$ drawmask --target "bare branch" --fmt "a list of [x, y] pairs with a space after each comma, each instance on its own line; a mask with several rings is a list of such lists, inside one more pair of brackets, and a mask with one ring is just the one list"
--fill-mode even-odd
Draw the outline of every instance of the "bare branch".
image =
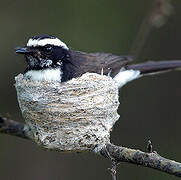
[[113, 159], [119, 163], [120, 162], [126, 162], [134, 164], [152, 168], [166, 173], [174, 175], [178, 177], [181, 177], [181, 163], [171, 160], [165, 158], [154, 152], [153, 153], [149, 153], [143, 152], [139, 150], [131, 149], [124, 147], [116, 146], [112, 144], [107, 144], [105, 147], [100, 150], [100, 154], [105, 157], [110, 159], [107, 154], [109, 153], [109, 154]]
[[[181, 177], [181, 163], [171, 160], [165, 158], [154, 152], [150, 153], [143, 152], [139, 150], [132, 149], [124, 147], [117, 146], [110, 144], [108, 144], [97, 153], [99, 153], [106, 158], [111, 159], [112, 162], [114, 166], [112, 166], [112, 170], [115, 170], [112, 176], [114, 179], [116, 174], [115, 174], [116, 164], [120, 162], [126, 162], [151, 168], [170, 174], [174, 175], [178, 177]], [[0, 117], [0, 133], [3, 133], [11, 135], [20, 137], [26, 139], [31, 139], [30, 134], [30, 129], [24, 124], [2, 117]]]
[[30, 135], [29, 137], [28, 133], [30, 131], [29, 129], [25, 124], [17, 122], [13, 120], [8, 119], [4, 117], [0, 117], [0, 133], [3, 133], [11, 135], [16, 136], [27, 139], [30, 139]]

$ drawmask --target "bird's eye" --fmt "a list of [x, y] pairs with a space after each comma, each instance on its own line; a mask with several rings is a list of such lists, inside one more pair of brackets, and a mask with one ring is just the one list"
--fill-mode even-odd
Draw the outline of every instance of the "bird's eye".
[[45, 45], [45, 50], [47, 53], [51, 53], [52, 51], [52, 47], [48, 45], [46, 47]]

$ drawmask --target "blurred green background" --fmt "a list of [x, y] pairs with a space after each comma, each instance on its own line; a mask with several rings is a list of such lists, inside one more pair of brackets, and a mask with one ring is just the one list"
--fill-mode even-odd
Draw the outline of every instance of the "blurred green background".
[[[19, 73], [24, 71], [26, 65], [22, 56], [19, 56], [14, 53], [15, 46], [23, 46], [31, 36], [39, 34], [50, 34], [55, 35], [64, 41], [73, 49], [91, 52], [103, 51], [104, 52], [111, 52], [115, 54], [128, 54], [140, 28], [141, 24], [151, 7], [152, 0], [118, 0], [54, 0], [50, 1], [46, 0], [34, 0], [30, 1], [14, 0], [1, 0], [0, 13], [0, 83], [1, 81], [0, 90], [0, 114], [10, 117], [18, 121], [23, 121], [16, 99], [16, 94], [14, 86], [14, 77]], [[159, 154], [171, 159], [181, 161], [181, 143], [180, 139], [181, 119], [181, 72], [177, 71], [156, 76], [145, 77], [130, 83], [121, 90], [120, 95], [121, 101], [119, 112], [121, 116], [120, 120], [116, 124], [112, 133], [112, 142], [119, 145], [146, 150], [146, 145], [149, 138], [153, 141], [154, 148]], [[35, 144], [18, 138], [0, 134], [0, 180], [30, 180], [34, 179], [41, 180], [58, 180], [62, 179], [67, 180], [79, 180], [84, 179], [88, 180], [97, 179], [112, 179], [107, 169], [111, 164], [101, 157], [89, 153], [75, 154], [52, 152], [45, 151], [41, 149]], [[137, 62], [141, 62], [147, 60], [170, 60], [181, 59], [181, 0], [173, 0], [174, 12], [163, 27], [153, 30], [147, 39], [143, 49], [142, 49]], [[118, 179], [143, 179], [145, 180], [160, 179], [169, 180], [178, 178], [150, 169], [125, 163], [121, 163], [118, 168]]]

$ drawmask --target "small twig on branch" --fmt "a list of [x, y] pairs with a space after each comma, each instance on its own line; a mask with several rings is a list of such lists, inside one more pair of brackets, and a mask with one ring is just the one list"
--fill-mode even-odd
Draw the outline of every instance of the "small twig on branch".
[[116, 146], [111, 144], [107, 144], [106, 147], [105, 147], [100, 150], [100, 154], [106, 158], [108, 158], [107, 156], [107, 152], [109, 152], [109, 155], [113, 158], [118, 162], [126, 162], [134, 164], [152, 168], [166, 173], [174, 175], [178, 177], [181, 177], [181, 163], [171, 160], [161, 157], [159, 154], [155, 153], [146, 153], [139, 150], [131, 149], [124, 147]]
[[113, 161], [112, 163], [112, 167], [108, 169], [111, 171], [112, 179], [112, 180], [116, 180], [116, 175], [117, 171], [116, 173], [117, 163]]
[[0, 133], [3, 133], [11, 135], [16, 136], [27, 139], [30, 139], [30, 136], [28, 135], [29, 129], [25, 124], [17, 122], [13, 120], [8, 119], [4, 117], [0, 117]]
[[112, 180], [116, 180], [116, 172], [117, 174], [116, 170], [118, 163], [114, 158], [110, 155], [105, 146], [104, 145], [105, 149], [104, 150], [106, 151], [104, 151], [107, 158], [109, 158], [112, 164], [110, 165], [113, 167], [109, 168], [107, 169], [111, 172], [112, 178]]
[[152, 153], [153, 152], [153, 148], [151, 140], [148, 140], [147, 149], [148, 153]]

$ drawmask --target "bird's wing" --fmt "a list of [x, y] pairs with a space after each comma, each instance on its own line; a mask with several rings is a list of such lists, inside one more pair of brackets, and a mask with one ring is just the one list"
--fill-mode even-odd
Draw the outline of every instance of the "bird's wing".
[[116, 74], [118, 74], [121, 68], [125, 66], [134, 59], [133, 58], [132, 56], [119, 56], [108, 53], [88, 53], [77, 51], [71, 51], [72, 63], [80, 70], [76, 71], [75, 70], [76, 76], [79, 76], [87, 72], [91, 72], [100, 74], [102, 73], [106, 75], [110, 73], [110, 74], [113, 78]]

